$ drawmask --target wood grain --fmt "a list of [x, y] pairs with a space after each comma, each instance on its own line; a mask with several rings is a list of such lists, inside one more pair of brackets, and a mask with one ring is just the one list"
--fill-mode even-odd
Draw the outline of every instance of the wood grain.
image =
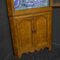
[[[34, 42], [33, 43], [35, 44], [33, 44], [35, 48], [35, 49], [39, 50], [41, 48], [45, 47], [50, 46], [51, 48], [51, 42], [52, 38], [51, 40], [52, 36], [52, 19], [51, 21], [52, 17], [52, 12], [47, 12], [43, 13], [37, 14], [33, 16], [34, 18], [35, 23], [33, 24], [35, 24], [34, 27], [34, 33], [33, 31], [34, 38]], [[47, 46], [46, 45], [47, 43]], [[49, 48], [50, 47], [48, 47], [48, 48]]]

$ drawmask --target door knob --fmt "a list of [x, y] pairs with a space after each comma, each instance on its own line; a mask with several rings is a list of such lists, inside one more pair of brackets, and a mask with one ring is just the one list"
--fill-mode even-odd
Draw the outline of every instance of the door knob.
[[36, 33], [36, 30], [32, 30], [32, 33]]

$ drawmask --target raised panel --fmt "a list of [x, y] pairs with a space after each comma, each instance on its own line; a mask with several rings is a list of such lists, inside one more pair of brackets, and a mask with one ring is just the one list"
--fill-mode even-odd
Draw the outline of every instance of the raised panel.
[[45, 16], [41, 15], [37, 15], [35, 19], [36, 19], [36, 28], [35, 41], [35, 47], [40, 47], [38, 48], [42, 47], [42, 44], [48, 40], [46, 40], [47, 38], [47, 27], [46, 23], [47, 25], [47, 20]]
[[[36, 49], [39, 50], [37, 49], [48, 47], [49, 49], [51, 47], [51, 30], [52, 32], [51, 27], [52, 27], [51, 24], [52, 20], [51, 19], [52, 14], [49, 12], [47, 13], [43, 13], [39, 15], [39, 14], [35, 16], [34, 17], [35, 22], [36, 22], [35, 26], [34, 39], [34, 43], [35, 49]], [[49, 47], [49, 46], [50, 46], [50, 47]]]
[[[46, 29], [47, 31], [46, 24], [47, 24], [46, 17], [44, 16], [38, 16], [37, 19], [36, 24], [37, 22], [37, 30], [36, 34], [37, 38], [37, 43], [39, 43], [37, 44], [42, 43], [46, 41]], [[40, 43], [39, 41], [40, 39]]]
[[[13, 43], [15, 44], [13, 45], [18, 47], [17, 48], [18, 53], [17, 51], [18, 56], [22, 55], [21, 54], [32, 50], [32, 43], [31, 45], [32, 41], [31, 34], [32, 36], [31, 31], [31, 27], [32, 29], [31, 24], [31, 19], [32, 21], [31, 17], [27, 17], [17, 16], [19, 17], [14, 17], [14, 21], [13, 19], [14, 25], [15, 34], [14, 38], [16, 39], [17, 44]], [[12, 32], [13, 33], [14, 35], [14, 32]], [[15, 50], [15, 52], [16, 52], [16, 51]], [[16, 48], [16, 47], [15, 47], [15, 48]]]
[[18, 20], [15, 20], [15, 24], [16, 28], [17, 32], [16, 30], [18, 37], [19, 42], [20, 46], [19, 44], [20, 48], [27, 49], [29, 48], [27, 47], [31, 48], [28, 46], [31, 46], [31, 22], [30, 20], [29, 22], [30, 18], [22, 18], [22, 19], [18, 17], [16, 19]]

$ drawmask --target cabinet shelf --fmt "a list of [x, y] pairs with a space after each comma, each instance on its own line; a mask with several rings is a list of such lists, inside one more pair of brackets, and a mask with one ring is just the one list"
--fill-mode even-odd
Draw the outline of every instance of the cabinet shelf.
[[56, 3], [52, 5], [54, 6], [52, 7], [60, 7], [60, 3]]

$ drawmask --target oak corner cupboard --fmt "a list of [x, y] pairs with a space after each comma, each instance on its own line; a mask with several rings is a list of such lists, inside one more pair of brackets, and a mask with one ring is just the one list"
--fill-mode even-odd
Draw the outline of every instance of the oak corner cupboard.
[[51, 4], [51, 0], [7, 0], [8, 15], [9, 19], [10, 26], [12, 38], [13, 43], [14, 55], [17, 57], [21, 57], [21, 56], [23, 53], [34, 52], [35, 50], [38, 51], [41, 49], [43, 49], [47, 47], [47, 49], [48, 47], [50, 51], [51, 50], [52, 44], [52, 12], [53, 10]]

